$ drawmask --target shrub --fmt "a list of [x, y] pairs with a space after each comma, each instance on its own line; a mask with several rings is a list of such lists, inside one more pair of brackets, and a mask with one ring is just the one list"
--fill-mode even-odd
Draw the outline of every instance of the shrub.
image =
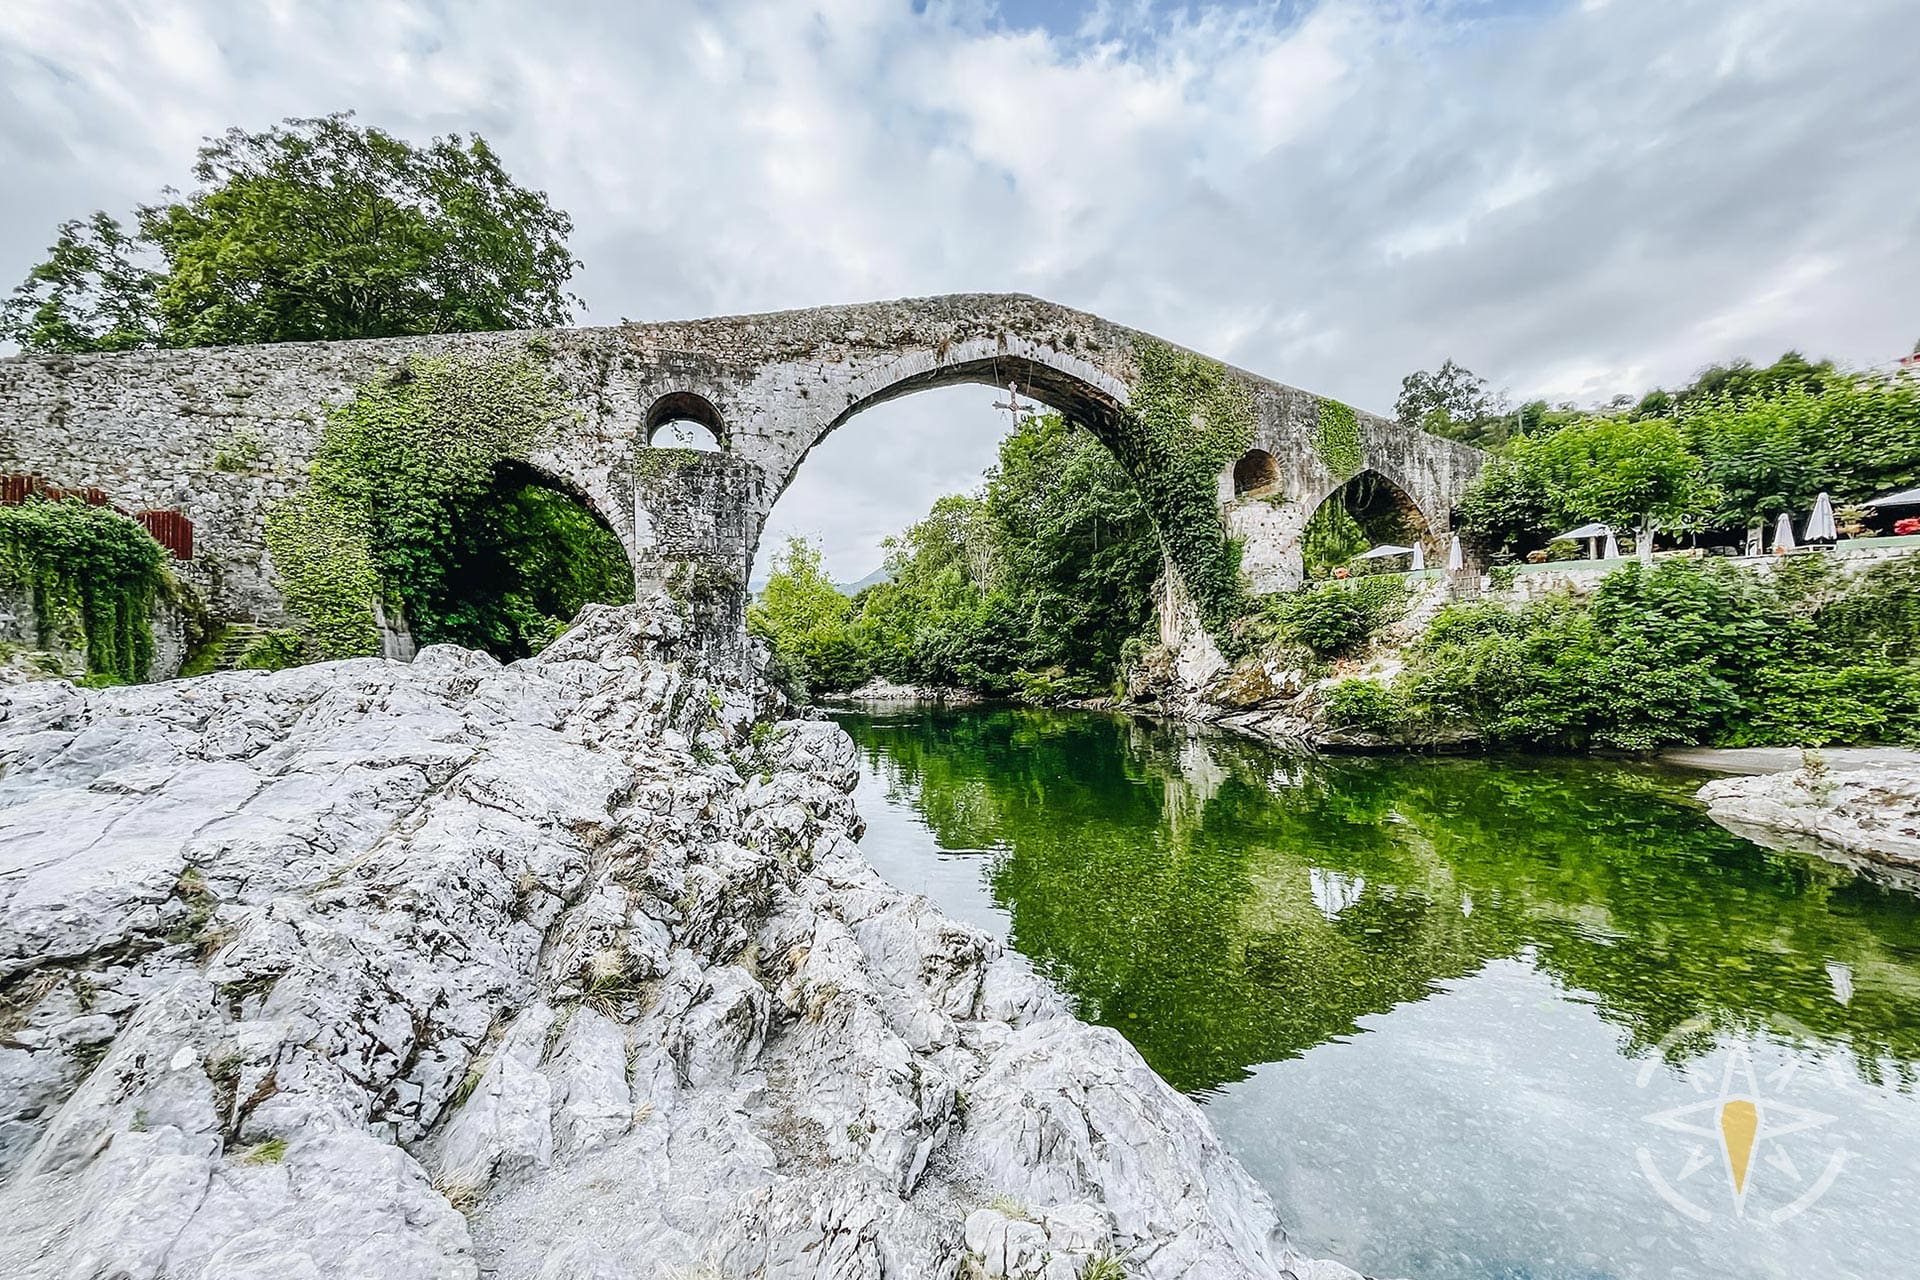
[[50, 644], [64, 631], [84, 639], [88, 674], [121, 682], [144, 680], [154, 652], [150, 618], [154, 599], [167, 585], [166, 553], [141, 524], [106, 508], [73, 499], [55, 503], [36, 498], [21, 505], [0, 508], [0, 583], [22, 588], [31, 594], [42, 644]]
[[1358, 649], [1383, 626], [1403, 614], [1409, 593], [1404, 581], [1396, 577], [1375, 577], [1326, 584], [1289, 595], [1268, 597], [1268, 607], [1277, 621], [1282, 638], [1301, 642], [1321, 658], [1343, 655]]
[[1588, 604], [1564, 595], [1517, 607], [1489, 600], [1442, 610], [1413, 650], [1395, 691], [1414, 723], [1470, 723], [1492, 743], [1578, 749], [1599, 746], [1641, 751], [1677, 743], [1718, 742], [1739, 745], [1912, 741], [1920, 729], [1920, 559], [1892, 562], [1853, 580], [1825, 559], [1809, 557], [1764, 577], [1725, 566], [1669, 561], [1650, 571], [1631, 564], [1606, 577]]
[[1392, 735], [1402, 729], [1407, 709], [1392, 687], [1379, 681], [1355, 678], [1343, 680], [1324, 690], [1320, 696], [1322, 712], [1327, 723], [1334, 727], [1355, 728], [1383, 735]]

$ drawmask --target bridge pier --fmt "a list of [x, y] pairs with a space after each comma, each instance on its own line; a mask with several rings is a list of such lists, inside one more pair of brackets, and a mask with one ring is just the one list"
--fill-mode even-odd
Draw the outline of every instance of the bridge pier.
[[753, 463], [725, 453], [669, 448], [640, 448], [634, 454], [635, 578], [639, 595], [661, 590], [687, 609], [691, 631], [688, 639], [703, 658], [717, 665], [741, 670], [746, 662], [745, 617], [753, 522], [750, 513], [750, 496], [765, 486], [764, 474]]

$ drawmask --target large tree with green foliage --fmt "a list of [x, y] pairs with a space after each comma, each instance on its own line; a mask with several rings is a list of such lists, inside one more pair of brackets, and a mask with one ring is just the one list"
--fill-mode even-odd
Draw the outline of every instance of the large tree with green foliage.
[[1419, 370], [1405, 376], [1396, 404], [1396, 416], [1401, 425], [1484, 447], [1492, 447], [1504, 442], [1510, 434], [1508, 422], [1483, 379], [1449, 358], [1434, 372]]
[[451, 134], [419, 147], [340, 114], [287, 121], [257, 134], [235, 128], [199, 148], [189, 191], [138, 209], [130, 229], [104, 212], [61, 225], [48, 255], [0, 307], [0, 337], [31, 351], [82, 352], [542, 327], [566, 323], [576, 300], [564, 288], [577, 264], [566, 246], [571, 220], [541, 193], [516, 185], [484, 139]]
[[822, 552], [802, 537], [791, 537], [784, 549], [774, 555], [770, 579], [747, 611], [747, 631], [767, 642], [773, 656], [772, 676], [801, 698], [816, 689], [847, 689], [864, 681], [871, 668], [848, 628], [854, 603], [837, 589], [824, 570]]
[[1029, 420], [1002, 443], [997, 466], [988, 473], [984, 502], [998, 545], [999, 589], [1017, 603], [1028, 633], [1023, 667], [1105, 677], [1117, 665], [1121, 645], [1139, 630], [1152, 609], [1152, 585], [1161, 568], [1160, 543], [1137, 491], [1106, 447], [1085, 430], [1073, 427], [1057, 414]]
[[1770, 520], [1782, 512], [1805, 513], [1822, 490], [1844, 505], [1920, 482], [1920, 388], [1911, 379], [1828, 374], [1818, 391], [1800, 383], [1743, 397], [1726, 394], [1688, 403], [1680, 421], [1690, 448], [1703, 459], [1704, 475], [1721, 495], [1712, 513], [1715, 523], [1732, 529]]
[[1514, 548], [1540, 543], [1560, 529], [1594, 520], [1631, 529], [1650, 516], [1663, 527], [1706, 514], [1719, 497], [1704, 478], [1702, 461], [1687, 449], [1684, 436], [1670, 421], [1624, 417], [1590, 417], [1571, 423], [1539, 437], [1517, 437], [1495, 457], [1461, 502], [1457, 515], [1461, 527], [1489, 546]]

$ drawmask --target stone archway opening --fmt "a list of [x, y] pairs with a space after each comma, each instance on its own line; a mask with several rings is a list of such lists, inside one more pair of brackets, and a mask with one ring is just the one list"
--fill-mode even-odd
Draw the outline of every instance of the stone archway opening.
[[725, 426], [718, 411], [710, 401], [695, 393], [681, 391], [662, 396], [649, 407], [645, 420], [645, 439], [648, 447], [686, 449], [705, 452], [723, 452], [726, 437]]
[[1303, 530], [1301, 544], [1305, 577], [1310, 581], [1331, 576], [1336, 569], [1345, 568], [1351, 573], [1390, 572], [1407, 568], [1405, 560], [1366, 561], [1357, 559], [1363, 552], [1380, 545], [1424, 546], [1430, 559], [1435, 550], [1431, 524], [1406, 490], [1386, 476], [1372, 469], [1360, 472], [1324, 498], [1311, 514]]
[[898, 684], [951, 685], [1034, 696], [1089, 696], [1112, 689], [1124, 646], [1153, 617], [1153, 584], [1162, 572], [1160, 541], [1112, 444], [1119, 402], [1096, 385], [1030, 360], [1004, 355], [992, 360], [957, 360], [869, 383], [873, 389], [813, 428], [812, 446], [774, 486], [758, 538], [748, 630], [770, 646], [776, 679], [816, 695], [879, 677]]
[[1248, 451], [1234, 464], [1232, 476], [1235, 497], [1266, 497], [1276, 492], [1281, 484], [1278, 462], [1270, 452], [1256, 448]]
[[634, 571], [626, 549], [609, 521], [586, 496], [562, 480], [526, 462], [504, 461], [496, 466], [489, 486], [457, 509], [441, 556], [416, 586], [406, 608], [415, 639], [422, 643], [450, 642], [484, 650], [505, 661], [532, 655], [561, 633], [586, 603], [623, 604], [634, 600]]
[[[982, 396], [982, 405], [1007, 402], [1010, 390], [1014, 399], [1041, 412], [1055, 414], [1087, 432], [1125, 466], [1116, 425], [1125, 414], [1123, 394], [1090, 379], [1027, 356], [999, 353], [983, 358], [966, 358], [951, 352], [931, 367], [910, 367], [893, 376], [875, 379], [866, 393], [811, 430], [806, 448], [793, 460], [784, 475], [774, 474], [749, 524], [748, 559], [755, 567], [755, 581], [763, 580], [774, 545], [762, 552], [762, 540], [773, 509], [789, 491], [816, 449], [829, 444], [851, 422], [859, 418], [863, 424], [895, 420], [892, 407], [876, 415], [883, 406], [937, 399], [959, 405], [958, 388], [977, 388], [994, 394]], [[1007, 435], [1013, 420], [1003, 409], [974, 420], [993, 424], [982, 438], [991, 445]], [[784, 544], [785, 539], [777, 529], [774, 543]]]

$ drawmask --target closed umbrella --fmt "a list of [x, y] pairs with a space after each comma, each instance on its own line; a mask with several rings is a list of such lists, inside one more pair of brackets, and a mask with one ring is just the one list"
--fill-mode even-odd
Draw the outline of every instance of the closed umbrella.
[[1606, 535], [1602, 558], [1610, 560], [1620, 557], [1616, 537], [1610, 529]]
[[1425, 563], [1424, 550], [1421, 544], [1416, 543], [1412, 550], [1411, 568], [1412, 572], [1420, 572], [1425, 570]]
[[1837, 528], [1829, 495], [1824, 491], [1818, 494], [1812, 513], [1806, 525], [1804, 535], [1808, 542], [1837, 540]]
[[1446, 566], [1448, 572], [1460, 572], [1464, 567], [1464, 560], [1461, 540], [1456, 533], [1450, 540]]
[[1794, 550], [1796, 545], [1789, 516], [1784, 511], [1776, 521], [1773, 543], [1773, 551], [1778, 553]]
[[1638, 531], [1637, 540], [1637, 551], [1638, 557], [1643, 564], [1651, 564], [1653, 557], [1653, 539], [1651, 527], [1643, 527]]

